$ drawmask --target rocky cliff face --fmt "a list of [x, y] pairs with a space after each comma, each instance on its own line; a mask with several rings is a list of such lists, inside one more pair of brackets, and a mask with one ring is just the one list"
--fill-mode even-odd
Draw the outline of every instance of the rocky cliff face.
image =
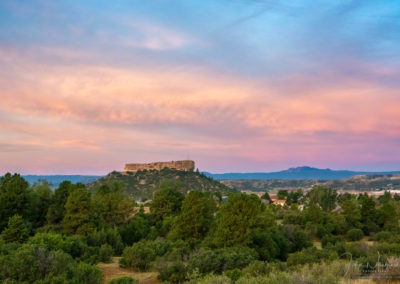
[[161, 162], [148, 163], [138, 164], [140, 163], [132, 164], [126, 164], [125, 167], [124, 171], [127, 172], [136, 172], [140, 170], [156, 170], [160, 171], [164, 168], [169, 168], [184, 171], [193, 171], [195, 167], [195, 162], [191, 160], [180, 160], [182, 161]]

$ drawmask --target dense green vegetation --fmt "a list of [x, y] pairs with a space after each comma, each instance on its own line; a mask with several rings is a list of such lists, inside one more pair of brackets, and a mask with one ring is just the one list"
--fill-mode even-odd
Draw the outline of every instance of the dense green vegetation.
[[[0, 283], [104, 283], [104, 274], [96, 265], [100, 262], [110, 262], [112, 257], [120, 256], [120, 266], [135, 271], [157, 271], [159, 280], [172, 283], [338, 283], [342, 278], [376, 274], [375, 265], [379, 263], [386, 274], [394, 273], [386, 263], [396, 262], [400, 255], [400, 197], [387, 192], [378, 198], [371, 197], [366, 194], [338, 194], [334, 189], [318, 186], [305, 194], [301, 191], [280, 192], [280, 197], [287, 200], [286, 206], [269, 204], [269, 197], [266, 193], [261, 199], [256, 196], [239, 193], [231, 193], [228, 199], [223, 201], [219, 191], [207, 191], [202, 187], [190, 190], [178, 179], [161, 180], [156, 186], [148, 211], [136, 203], [131, 193], [127, 195], [125, 185], [111, 179], [88, 187], [82, 184], [62, 183], [53, 191], [46, 182], [39, 182], [31, 186], [19, 175], [6, 174], [0, 181]], [[111, 283], [139, 283], [134, 278], [125, 276], [113, 279]]]
[[221, 182], [240, 191], [242, 190], [259, 191], [286, 189], [291, 188], [291, 189], [298, 188], [306, 189], [311, 188], [314, 186], [322, 186], [339, 190], [353, 190], [362, 192], [366, 191], [387, 190], [400, 190], [400, 174], [377, 174], [375, 175], [371, 174], [369, 175], [360, 175], [345, 179], [337, 180], [310, 180], [312, 179], [296, 180], [222, 180]]
[[172, 180], [181, 185], [180, 189], [182, 194], [192, 190], [220, 192], [220, 193], [225, 194], [234, 192], [233, 189], [200, 173], [197, 171], [181, 171], [169, 168], [165, 168], [160, 171], [156, 170], [145, 170], [134, 173], [130, 172], [125, 173], [117, 172], [113, 172], [91, 184], [87, 187], [94, 188], [112, 182], [117, 182], [122, 184], [125, 193], [129, 195], [138, 201], [152, 199], [154, 191], [159, 187], [160, 183], [164, 180]]

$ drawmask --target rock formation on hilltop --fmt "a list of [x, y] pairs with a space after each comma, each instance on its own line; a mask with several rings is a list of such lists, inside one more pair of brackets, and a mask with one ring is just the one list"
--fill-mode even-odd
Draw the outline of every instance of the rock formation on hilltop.
[[146, 163], [142, 163], [126, 164], [124, 170], [126, 172], [136, 172], [142, 170], [157, 170], [159, 171], [165, 168], [176, 169], [176, 170], [185, 171], [193, 171], [195, 167], [195, 162], [191, 160], [179, 160], [181, 161], [160, 162]]

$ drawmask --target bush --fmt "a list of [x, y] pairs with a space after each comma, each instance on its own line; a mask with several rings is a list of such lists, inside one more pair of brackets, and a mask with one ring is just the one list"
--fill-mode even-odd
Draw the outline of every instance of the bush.
[[131, 277], [127, 276], [123, 276], [121, 277], [115, 278], [110, 281], [109, 284], [138, 284], [141, 283], [137, 280]]
[[224, 270], [241, 269], [245, 267], [251, 263], [252, 262], [258, 259], [258, 256], [256, 252], [252, 249], [248, 247], [243, 247], [239, 246], [241, 247], [235, 247], [223, 249], [219, 250], [219, 252], [222, 257], [223, 261], [223, 265], [222, 269]]
[[155, 245], [150, 241], [141, 241], [134, 244], [130, 247], [126, 247], [123, 252], [122, 257], [119, 264], [123, 267], [135, 268], [141, 270], [147, 270], [151, 262], [155, 260], [157, 253]]
[[42, 246], [31, 244], [26, 244], [19, 247], [5, 255], [0, 256], [0, 277], [1, 283], [41, 283], [45, 284], [60, 283], [81, 283], [98, 284], [103, 283], [103, 273], [96, 267], [82, 262], [78, 264], [71, 256], [61, 251], [51, 251]]
[[73, 281], [70, 282], [74, 283], [78, 283], [95, 284], [99, 284], [103, 283], [104, 279], [104, 278], [103, 274], [101, 270], [95, 266], [93, 266], [83, 262], [81, 262], [74, 268], [72, 272], [73, 276]]
[[379, 242], [384, 242], [389, 241], [392, 237], [393, 235], [394, 234], [387, 231], [381, 231], [383, 232], [379, 232], [374, 235], [373, 240]]
[[107, 263], [111, 261], [111, 257], [113, 256], [114, 252], [113, 248], [109, 245], [107, 244], [105, 244], [101, 246], [99, 252], [99, 257], [100, 261]]
[[245, 275], [256, 276], [265, 275], [269, 273], [271, 271], [270, 267], [268, 263], [263, 261], [254, 261], [242, 270]]
[[252, 249], [247, 247], [234, 247], [230, 248], [226, 248], [217, 250], [205, 249], [201, 249], [193, 253], [190, 258], [188, 268], [189, 266], [189, 271], [193, 271], [197, 269], [200, 274], [215, 273], [220, 273], [227, 270], [240, 269], [244, 268], [252, 262], [257, 260], [258, 256], [256, 252]]
[[338, 243], [344, 242], [344, 241], [343, 237], [339, 236], [329, 235], [325, 235], [321, 240], [321, 244], [323, 248], [324, 248], [330, 245], [336, 245]]
[[159, 273], [158, 279], [164, 282], [166, 281], [170, 283], [181, 283], [185, 281], [186, 279], [186, 269], [182, 261], [176, 261], [172, 263], [172, 264], [164, 262], [158, 269]]
[[214, 272], [215, 273], [222, 273], [222, 268], [223, 260], [220, 254], [215, 250], [207, 249], [203, 248], [194, 252], [190, 257], [188, 265], [189, 271], [193, 272], [193, 271], [197, 270], [201, 274], [206, 274]]
[[119, 232], [124, 243], [127, 245], [131, 246], [133, 243], [138, 241], [147, 237], [150, 231], [150, 226], [149, 221], [141, 216], [136, 216], [131, 219], [129, 223], [120, 227]]
[[86, 240], [88, 245], [91, 246], [95, 246], [100, 247], [105, 244], [107, 244], [111, 246], [114, 252], [118, 255], [122, 253], [124, 246], [121, 237], [119, 233], [116, 229], [106, 228], [108, 229], [97, 230], [92, 232], [87, 236]]
[[231, 284], [232, 282], [230, 278], [224, 275], [217, 275], [209, 274], [211, 275], [207, 275], [203, 278], [199, 279], [192, 279], [194, 280], [187, 282], [190, 284]]
[[352, 229], [347, 232], [346, 237], [351, 241], [358, 241], [362, 239], [364, 235], [362, 230], [358, 229]]
[[306, 249], [305, 249], [299, 252], [297, 252], [290, 254], [287, 260], [287, 264], [288, 266], [301, 265], [312, 263], [316, 263], [320, 262], [321, 257], [321, 253], [314, 247]]
[[1, 237], [5, 242], [19, 242], [21, 243], [27, 240], [29, 236], [29, 231], [25, 223], [23, 218], [19, 215], [14, 215], [8, 219], [8, 224], [6, 229], [2, 232]]
[[243, 274], [244, 274], [242, 270], [235, 268], [237, 269], [229, 270], [225, 271], [224, 274], [225, 275], [230, 278], [233, 282], [236, 282], [239, 278], [243, 276]]

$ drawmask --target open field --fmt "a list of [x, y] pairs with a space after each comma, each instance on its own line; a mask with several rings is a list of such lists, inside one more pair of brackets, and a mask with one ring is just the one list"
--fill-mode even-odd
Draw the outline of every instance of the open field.
[[157, 278], [158, 272], [136, 272], [132, 270], [119, 267], [119, 261], [120, 257], [113, 257], [111, 263], [99, 263], [98, 266], [103, 272], [105, 277], [105, 283], [109, 283], [112, 279], [123, 276], [129, 276], [140, 281], [142, 283], [148, 284], [152, 284], [161, 283]]

